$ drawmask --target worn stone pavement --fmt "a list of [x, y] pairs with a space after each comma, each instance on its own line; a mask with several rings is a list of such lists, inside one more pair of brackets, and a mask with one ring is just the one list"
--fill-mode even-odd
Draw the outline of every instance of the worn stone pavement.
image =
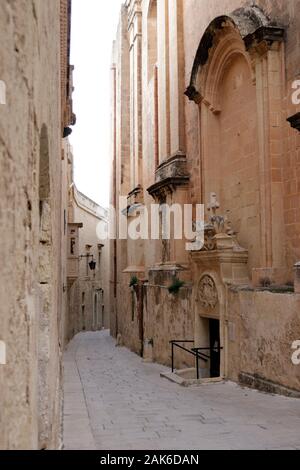
[[107, 332], [81, 333], [71, 343], [65, 355], [64, 449], [132, 450], [144, 450], [263, 449], [300, 449], [300, 400], [276, 396], [272, 396], [248, 389], [244, 389], [232, 383], [225, 383], [186, 388], [170, 382], [160, 377], [160, 372], [168, 369], [156, 364], [146, 364], [137, 356], [125, 348], [117, 348], [114, 341]]

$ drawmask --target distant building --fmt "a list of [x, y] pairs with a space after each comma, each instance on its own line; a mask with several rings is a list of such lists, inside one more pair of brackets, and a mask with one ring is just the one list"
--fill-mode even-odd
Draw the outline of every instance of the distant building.
[[[81, 331], [95, 331], [109, 328], [109, 319], [108, 302], [109, 298], [108, 277], [109, 245], [107, 241], [99, 239], [99, 234], [105, 230], [108, 224], [108, 214], [106, 210], [102, 208], [93, 201], [78, 191], [75, 185], [72, 185], [69, 209], [69, 237], [68, 241], [69, 245], [68, 250], [70, 258], [75, 255], [78, 260], [79, 257], [78, 276], [73, 283], [70, 276], [68, 285], [69, 305], [69, 316], [66, 320], [66, 338], [70, 339], [77, 333]], [[77, 234], [74, 239], [71, 233], [73, 229]]]

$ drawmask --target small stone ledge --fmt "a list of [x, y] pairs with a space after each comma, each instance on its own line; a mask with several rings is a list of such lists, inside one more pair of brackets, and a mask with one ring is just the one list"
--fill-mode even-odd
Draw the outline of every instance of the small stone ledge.
[[156, 183], [166, 180], [167, 178], [182, 177], [188, 177], [186, 155], [179, 153], [174, 155], [163, 162], [159, 165], [156, 171], [155, 175], [156, 179]]
[[132, 274], [145, 273], [145, 267], [143, 266], [132, 265], [125, 268], [122, 273], [125, 274]]
[[[178, 264], [169, 264], [160, 264], [152, 267], [148, 269], [149, 279], [149, 284], [153, 286], [158, 287], [167, 288], [172, 281], [176, 278], [187, 283], [188, 283], [190, 278], [190, 272], [187, 266], [183, 266]], [[184, 287], [188, 287], [186, 283], [185, 285]]]
[[253, 375], [243, 372], [239, 374], [239, 383], [249, 388], [254, 389], [270, 394], [281, 395], [292, 398], [300, 398], [300, 391], [294, 390], [273, 382], [261, 377], [256, 374]]
[[294, 294], [294, 288], [293, 286], [281, 285], [283, 286], [277, 285], [255, 287], [248, 285], [235, 286], [231, 285], [229, 289], [233, 292], [262, 292], [260, 293], [266, 292], [272, 294]]
[[161, 200], [165, 198], [168, 194], [172, 194], [178, 186], [187, 186], [189, 182], [190, 178], [187, 169], [187, 165], [186, 156], [183, 154], [176, 154], [159, 165], [156, 171], [155, 176], [155, 183], [149, 187], [147, 191], [153, 198], [157, 200]]
[[143, 189], [141, 185], [139, 185], [135, 188], [128, 194], [127, 199], [127, 207], [125, 211], [124, 209], [124, 216], [126, 212], [128, 216], [134, 216], [136, 215], [136, 211], [142, 207], [144, 203], [143, 196]]
[[187, 186], [189, 182], [189, 177], [187, 176], [183, 176], [185, 177], [176, 177], [166, 178], [166, 179], [154, 184], [149, 188], [148, 189], [148, 193], [156, 200], [161, 200], [165, 199], [168, 194], [172, 194], [176, 189], [177, 187], [182, 186]]
[[260, 26], [255, 32], [248, 35], [244, 39], [245, 45], [248, 50], [254, 43], [258, 44], [264, 42], [270, 45], [274, 42], [282, 42], [285, 37], [285, 29], [279, 26]]

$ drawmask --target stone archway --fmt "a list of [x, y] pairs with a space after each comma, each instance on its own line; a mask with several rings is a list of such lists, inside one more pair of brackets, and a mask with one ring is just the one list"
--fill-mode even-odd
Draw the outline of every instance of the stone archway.
[[259, 173], [258, 128], [256, 88], [253, 79], [253, 73], [251, 61], [239, 32], [230, 20], [224, 20], [223, 27], [216, 35], [205, 66], [199, 70], [196, 83], [198, 88], [202, 90], [203, 97], [199, 106], [201, 135], [201, 157], [202, 199], [204, 203], [208, 202], [212, 191], [216, 191], [222, 204], [223, 212], [229, 211], [231, 220], [239, 234], [240, 243], [249, 249], [249, 269], [259, 266], [261, 257], [260, 246], [257, 242], [260, 238], [260, 198]]
[[274, 272], [286, 264], [282, 240], [283, 230], [282, 182], [272, 177], [272, 162], [275, 157], [274, 148], [271, 141], [272, 123], [281, 121], [282, 117], [275, 104], [273, 97], [279, 95], [283, 81], [282, 70], [284, 29], [272, 23], [257, 6], [238, 9], [230, 15], [215, 18], [207, 28], [200, 42], [196, 55], [189, 85], [185, 94], [199, 106], [200, 150], [200, 161], [199, 176], [201, 183], [201, 200], [203, 204], [207, 203], [211, 192], [216, 190], [222, 203], [223, 212], [229, 211], [231, 220], [239, 234], [239, 239], [242, 245], [249, 250], [249, 274], [267, 270]]

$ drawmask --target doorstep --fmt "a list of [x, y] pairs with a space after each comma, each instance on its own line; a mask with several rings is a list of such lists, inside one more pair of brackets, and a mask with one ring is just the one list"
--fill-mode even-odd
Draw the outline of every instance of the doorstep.
[[184, 377], [184, 375], [186, 375], [190, 373], [193, 369], [183, 369], [185, 370], [180, 370], [173, 373], [171, 372], [161, 372], [160, 375], [161, 377], [166, 379], [183, 387], [196, 386], [212, 384], [220, 383], [224, 382], [224, 378], [220, 377], [216, 378], [209, 378], [193, 379]]

